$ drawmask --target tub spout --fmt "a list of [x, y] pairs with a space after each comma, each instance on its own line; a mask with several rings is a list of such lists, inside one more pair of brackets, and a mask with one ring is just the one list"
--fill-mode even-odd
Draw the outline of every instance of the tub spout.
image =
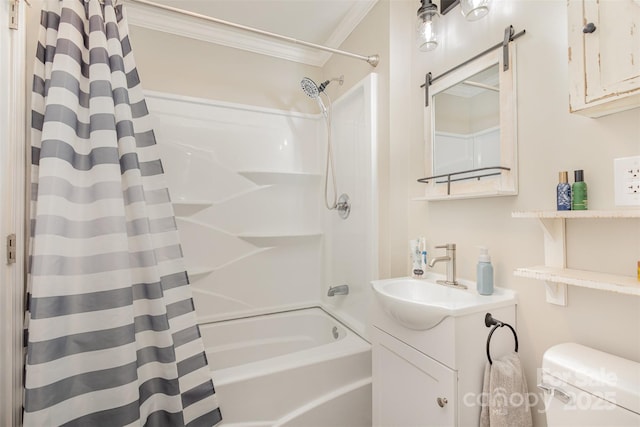
[[342, 295], [348, 295], [349, 291], [349, 287], [346, 283], [342, 285], [334, 286], [330, 287], [328, 291], [327, 296]]

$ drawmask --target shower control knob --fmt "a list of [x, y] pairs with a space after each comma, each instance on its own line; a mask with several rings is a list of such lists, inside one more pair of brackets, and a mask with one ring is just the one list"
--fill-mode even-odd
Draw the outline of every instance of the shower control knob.
[[437, 399], [437, 403], [441, 408], [445, 406], [448, 402], [447, 398], [442, 397], [438, 397]]

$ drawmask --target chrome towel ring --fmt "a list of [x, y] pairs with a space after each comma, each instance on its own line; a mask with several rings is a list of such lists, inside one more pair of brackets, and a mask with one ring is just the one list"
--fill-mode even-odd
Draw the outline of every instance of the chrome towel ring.
[[509, 324], [498, 320], [492, 317], [491, 313], [486, 313], [485, 318], [485, 324], [487, 328], [493, 326], [490, 332], [487, 339], [486, 350], [487, 357], [490, 364], [493, 363], [491, 358], [490, 351], [490, 344], [491, 338], [493, 334], [498, 327], [503, 327], [505, 326], [509, 328], [513, 334], [515, 342], [515, 352], [518, 352], [518, 338], [515, 329]]

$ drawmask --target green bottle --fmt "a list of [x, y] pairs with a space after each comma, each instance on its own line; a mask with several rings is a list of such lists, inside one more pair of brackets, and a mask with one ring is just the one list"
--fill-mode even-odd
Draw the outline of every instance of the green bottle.
[[574, 170], [574, 182], [572, 186], [571, 194], [572, 200], [572, 210], [588, 210], [587, 190], [587, 186], [584, 180], [584, 175], [583, 170]]

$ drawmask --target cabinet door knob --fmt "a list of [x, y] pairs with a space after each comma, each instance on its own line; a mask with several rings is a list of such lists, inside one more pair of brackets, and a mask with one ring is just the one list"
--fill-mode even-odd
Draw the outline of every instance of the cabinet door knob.
[[437, 399], [437, 403], [440, 407], [444, 407], [448, 402], [446, 398], [438, 397]]
[[594, 23], [592, 22], [588, 22], [583, 29], [583, 33], [587, 34], [588, 33], [593, 33], [596, 29], [596, 27]]

